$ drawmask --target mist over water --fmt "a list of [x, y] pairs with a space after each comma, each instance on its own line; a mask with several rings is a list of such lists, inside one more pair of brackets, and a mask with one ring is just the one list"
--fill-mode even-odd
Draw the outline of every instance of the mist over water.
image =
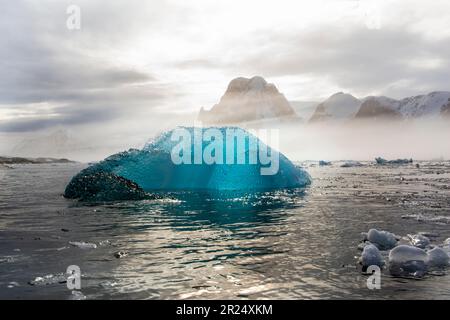
[[[401, 158], [411, 158], [419, 160], [450, 159], [450, 122], [445, 119], [422, 119], [407, 121], [389, 122], [361, 121], [310, 123], [292, 122], [277, 122], [244, 123], [238, 126], [247, 129], [262, 129], [279, 130], [279, 140], [278, 147], [270, 135], [267, 142], [274, 148], [278, 149], [293, 161], [312, 160], [371, 160], [380, 156], [388, 159]], [[186, 126], [201, 125], [195, 121], [194, 115], [174, 115], [169, 122], [165, 121], [151, 120], [145, 125], [135, 126], [125, 124], [121, 127], [113, 126], [88, 126], [70, 129], [54, 129], [28, 135], [1, 135], [0, 153], [6, 155], [37, 157], [63, 157], [84, 162], [101, 160], [111, 154], [132, 148], [141, 148], [147, 141], [160, 133], [178, 126]], [[260, 136], [263, 141], [268, 138]], [[54, 141], [60, 138], [64, 141]]]
[[410, 158], [422, 160], [445, 159], [450, 159], [450, 145], [447, 141], [450, 137], [450, 127], [448, 121], [440, 120], [423, 120], [419, 121], [397, 122], [378, 123], [366, 122], [308, 124], [300, 126], [287, 125], [280, 128], [280, 151], [293, 160], [372, 160], [379, 156], [390, 159], [403, 158]]

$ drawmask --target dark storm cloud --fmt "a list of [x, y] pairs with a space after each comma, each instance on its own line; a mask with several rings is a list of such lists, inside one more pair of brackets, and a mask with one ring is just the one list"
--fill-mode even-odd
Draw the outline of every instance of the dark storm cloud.
[[[86, 122], [104, 121], [141, 108], [152, 109], [172, 93], [170, 86], [161, 84], [155, 76], [132, 68], [114, 65], [92, 52], [93, 44], [101, 44], [107, 49], [119, 41], [126, 39], [126, 26], [129, 22], [130, 14], [118, 14], [127, 6], [126, 2], [120, 1], [109, 6], [99, 4], [94, 6], [82, 0], [83, 13], [82, 18], [87, 30], [82, 30], [72, 32], [65, 28], [67, 1], [42, 5], [29, 1], [14, 1], [2, 5], [2, 18], [0, 22], [0, 68], [0, 108], [16, 108], [18, 112], [23, 105], [42, 102], [51, 103], [54, 107], [49, 112], [58, 115], [47, 118], [37, 108], [35, 115], [30, 119], [8, 119], [0, 122], [0, 131], [28, 131], [61, 124], [76, 124]], [[101, 17], [111, 17], [114, 11], [117, 15], [116, 23], [125, 28], [120, 29], [117, 24], [97, 21]], [[114, 60], [112, 55], [107, 57]]]

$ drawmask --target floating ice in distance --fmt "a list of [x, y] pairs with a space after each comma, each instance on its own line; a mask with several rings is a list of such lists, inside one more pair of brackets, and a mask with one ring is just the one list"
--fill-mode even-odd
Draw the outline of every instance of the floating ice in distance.
[[370, 229], [367, 235], [367, 240], [378, 247], [381, 250], [388, 250], [396, 246], [397, 242], [395, 235], [389, 232], [385, 231], [379, 231], [375, 229]]
[[426, 274], [427, 270], [428, 255], [424, 250], [413, 246], [405, 245], [399, 245], [390, 251], [389, 256], [389, 269], [390, 273], [394, 276], [405, 277], [422, 277]]
[[363, 166], [363, 164], [357, 161], [348, 161], [346, 162], [340, 166], [344, 168], [355, 167], [359, 167]]
[[330, 166], [331, 164], [332, 163], [327, 161], [321, 160], [319, 162], [319, 166]]
[[98, 246], [94, 243], [80, 242], [72, 241], [74, 242], [69, 242], [70, 245], [77, 247], [81, 249], [96, 249], [97, 247]]
[[[174, 134], [179, 132], [179, 128], [165, 132], [150, 142], [141, 150], [132, 149], [113, 155], [98, 163], [92, 165], [75, 176], [66, 188], [65, 196], [71, 198], [79, 198], [86, 188], [86, 181], [92, 184], [92, 177], [101, 173], [105, 182], [102, 189], [96, 185], [93, 192], [101, 189], [101, 197], [93, 197], [97, 200], [102, 197], [111, 198], [109, 191], [112, 186], [115, 192], [113, 197], [126, 198], [130, 195], [133, 199], [141, 197], [142, 191], [149, 192], [159, 190], [256, 190], [305, 187], [312, 182], [307, 172], [294, 164], [282, 154], [264, 144], [256, 137], [242, 129], [225, 127], [221, 128], [213, 128], [218, 135], [227, 136], [227, 129], [239, 130], [244, 136], [243, 141], [233, 137], [234, 144], [224, 143], [211, 152], [215, 157], [230, 161], [217, 161], [210, 164], [196, 158], [199, 150], [201, 155], [211, 149], [211, 142], [215, 139], [195, 139], [196, 135], [202, 136], [209, 128], [191, 128], [180, 128], [193, 137], [187, 148], [179, 150], [180, 141], [173, 138]], [[272, 163], [265, 164], [261, 159], [261, 152], [264, 148], [268, 156], [278, 155], [278, 170], [273, 174], [262, 174]], [[190, 159], [190, 163], [174, 163], [174, 152], [175, 158]], [[250, 155], [258, 155], [258, 161], [254, 163], [249, 161]], [[243, 159], [245, 163], [237, 163]], [[125, 189], [126, 195], [121, 197]], [[230, 164], [231, 159], [234, 163]]]
[[380, 165], [393, 164], [400, 165], [413, 163], [413, 160], [411, 159], [405, 159], [387, 160], [380, 157], [377, 158], [375, 158], [377, 164]]

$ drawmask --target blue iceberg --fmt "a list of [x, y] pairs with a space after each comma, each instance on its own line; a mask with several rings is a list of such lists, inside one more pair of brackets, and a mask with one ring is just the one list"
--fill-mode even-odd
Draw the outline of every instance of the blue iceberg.
[[[264, 144], [255, 136], [242, 129], [230, 127], [214, 128], [205, 128], [181, 127], [165, 132], [147, 144], [142, 150], [133, 149], [113, 155], [83, 170], [72, 178], [65, 191], [65, 197], [101, 201], [146, 199], [157, 191], [196, 190], [263, 190], [304, 187], [311, 183], [310, 175], [301, 168], [296, 166], [282, 154]], [[239, 133], [233, 136], [229, 132]], [[220, 141], [221, 136], [224, 140]]]

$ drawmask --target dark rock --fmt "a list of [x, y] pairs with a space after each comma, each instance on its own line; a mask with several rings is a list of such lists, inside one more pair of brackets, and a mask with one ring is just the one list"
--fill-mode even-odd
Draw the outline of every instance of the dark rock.
[[152, 198], [152, 196], [146, 193], [139, 185], [132, 181], [108, 172], [99, 172], [91, 173], [89, 168], [82, 171], [72, 179], [65, 189], [64, 197], [71, 199], [78, 199], [82, 201], [103, 201], [126, 200], [139, 200]]

